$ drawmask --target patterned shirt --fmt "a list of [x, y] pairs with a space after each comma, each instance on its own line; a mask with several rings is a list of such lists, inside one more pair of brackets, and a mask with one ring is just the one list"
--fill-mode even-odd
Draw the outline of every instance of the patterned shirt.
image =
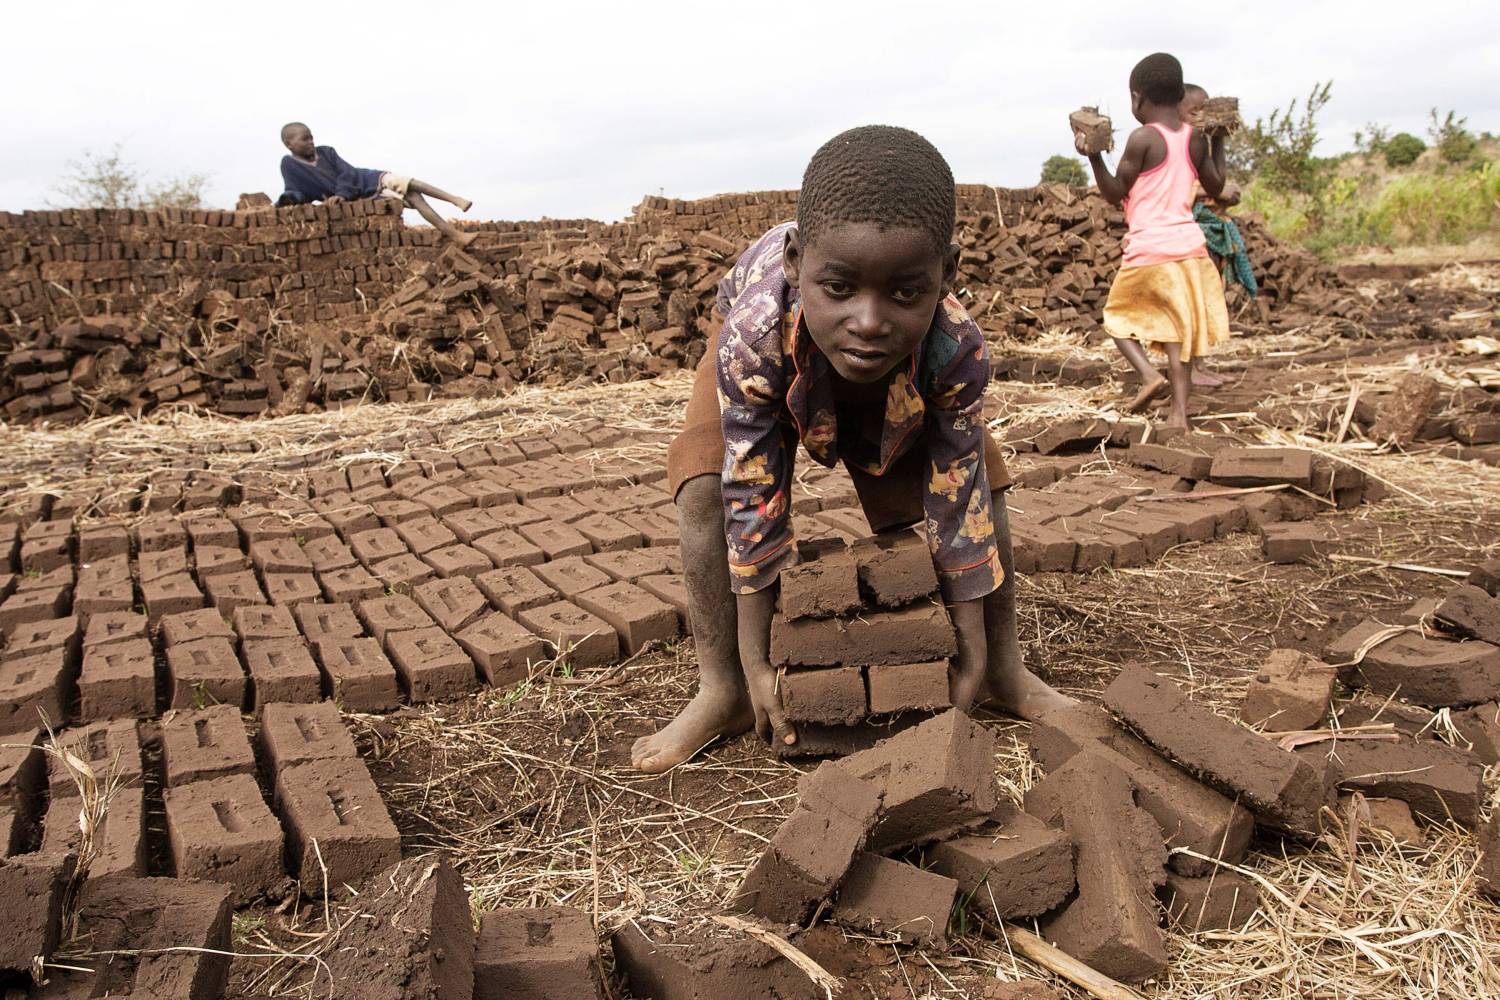
[[932, 327], [909, 361], [891, 375], [883, 418], [835, 402], [833, 387], [834, 369], [804, 329], [798, 292], [786, 280], [782, 257], [786, 233], [792, 222], [771, 229], [744, 253], [719, 285], [717, 310], [724, 318], [716, 366], [725, 451], [722, 481], [732, 589], [738, 594], [760, 591], [797, 560], [790, 517], [790, 492], [797, 439], [817, 462], [830, 468], [839, 460], [868, 474], [881, 475], [914, 446], [925, 449], [929, 471], [922, 490], [926, 532], [944, 595], [950, 602], [980, 598], [998, 587], [1003, 577], [993, 525], [991, 498], [985, 466], [981, 399], [991, 371], [982, 332], [953, 297], [946, 298], [936, 313]]

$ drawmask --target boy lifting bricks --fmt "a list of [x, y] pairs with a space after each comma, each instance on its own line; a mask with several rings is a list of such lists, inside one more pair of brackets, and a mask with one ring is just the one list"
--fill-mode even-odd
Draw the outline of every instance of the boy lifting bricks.
[[[1087, 152], [1082, 134], [1075, 139], [1078, 152], [1087, 154], [1101, 195], [1112, 204], [1124, 206], [1127, 224], [1121, 268], [1112, 285], [1103, 313], [1103, 326], [1143, 382], [1129, 409], [1138, 413], [1170, 387], [1172, 399], [1169, 427], [1186, 429], [1193, 360], [1229, 337], [1228, 318], [1222, 281], [1208, 255], [1204, 234], [1193, 218], [1193, 196], [1199, 182], [1210, 197], [1217, 197], [1224, 189], [1226, 172], [1223, 133], [1209, 138], [1182, 119], [1179, 107], [1185, 96], [1181, 64], [1170, 54], [1156, 53], [1140, 61], [1130, 73], [1131, 108], [1141, 126], [1131, 133], [1113, 175], [1098, 152]], [[1164, 378], [1146, 354], [1146, 346], [1166, 353], [1169, 376]]]
[[983, 335], [948, 291], [957, 267], [954, 182], [949, 167], [929, 141], [906, 129], [869, 125], [840, 134], [816, 151], [804, 174], [795, 222], [775, 226], [746, 251], [719, 285], [716, 332], [697, 374], [683, 429], [668, 450], [668, 473], [678, 509], [685, 578], [699, 659], [699, 690], [690, 704], [665, 729], [636, 741], [631, 758], [639, 770], [659, 773], [689, 758], [713, 740], [752, 729], [789, 747], [797, 733], [783, 716], [768, 652], [779, 571], [798, 562], [790, 518], [790, 491], [797, 444], [825, 467], [843, 459], [871, 527], [886, 532], [923, 522], [933, 559], [960, 638], [950, 680], [952, 704], [965, 710], [984, 699], [1025, 717], [1068, 700], [1023, 668], [1016, 633], [1009, 532], [1004, 504], [991, 498], [1010, 484], [1003, 460], [981, 421], [982, 397], [991, 372]]
[[473, 203], [412, 177], [374, 169], [353, 167], [341, 158], [332, 146], [316, 146], [309, 127], [297, 121], [282, 126], [281, 139], [289, 152], [280, 163], [285, 189], [276, 204], [281, 206], [321, 201], [330, 204], [342, 201], [378, 197], [398, 198], [415, 210], [432, 226], [461, 246], [467, 246], [475, 235], [460, 232], [437, 214], [425, 197], [430, 196], [448, 202], [466, 213]]

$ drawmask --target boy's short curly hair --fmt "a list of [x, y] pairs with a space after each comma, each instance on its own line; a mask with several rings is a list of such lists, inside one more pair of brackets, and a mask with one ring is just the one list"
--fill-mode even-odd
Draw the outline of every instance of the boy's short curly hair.
[[1182, 67], [1178, 59], [1167, 53], [1153, 53], [1137, 63], [1130, 74], [1129, 87], [1132, 92], [1139, 93], [1149, 101], [1161, 105], [1178, 104], [1184, 97], [1184, 81]]
[[955, 186], [951, 169], [939, 151], [926, 139], [912, 130], [891, 126], [873, 125], [853, 128], [833, 137], [815, 152], [804, 173], [795, 216], [802, 241], [812, 243], [826, 226], [839, 223], [872, 223], [892, 227], [910, 227], [926, 233], [939, 255], [948, 252], [956, 221]]

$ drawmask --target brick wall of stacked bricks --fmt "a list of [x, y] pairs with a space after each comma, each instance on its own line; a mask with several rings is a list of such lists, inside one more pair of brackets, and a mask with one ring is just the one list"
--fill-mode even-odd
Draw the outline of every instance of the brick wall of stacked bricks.
[[[691, 366], [702, 356], [717, 280], [745, 244], [795, 213], [796, 192], [778, 191], [680, 201], [648, 196], [627, 222], [608, 224], [583, 220], [466, 224], [479, 237], [466, 253], [443, 247], [432, 229], [405, 227], [392, 200], [247, 211], [70, 210], [0, 213], [0, 342], [7, 352], [0, 374], [0, 406], [8, 420], [70, 420], [96, 413], [143, 413], [162, 406], [191, 405], [240, 416], [338, 406], [365, 400], [484, 394], [518, 380], [631, 379]], [[988, 331], [1022, 336], [1044, 328], [1093, 330], [1119, 258], [1120, 214], [1096, 197], [1060, 187], [1006, 189], [959, 186], [961, 256], [957, 293]], [[1254, 226], [1245, 227], [1265, 290], [1248, 318], [1298, 325], [1314, 314], [1359, 316], [1364, 307], [1312, 258], [1276, 244]]]

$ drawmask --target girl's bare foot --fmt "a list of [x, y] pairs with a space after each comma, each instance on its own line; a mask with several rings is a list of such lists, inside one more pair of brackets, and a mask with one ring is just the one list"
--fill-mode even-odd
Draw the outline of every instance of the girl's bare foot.
[[1049, 710], [1075, 704], [1074, 700], [1056, 690], [1028, 670], [1023, 669], [1009, 677], [987, 676], [980, 690], [976, 705], [1002, 711], [1013, 716], [1030, 721]]
[[1227, 384], [1227, 379], [1203, 370], [1195, 369], [1192, 375], [1192, 385], [1197, 387], [1216, 388]]
[[632, 746], [632, 766], [643, 773], [660, 774], [690, 759], [716, 739], [733, 737], [748, 731], [754, 726], [755, 717], [747, 696], [742, 693], [728, 697], [715, 693], [700, 690], [678, 716], [656, 733], [638, 738]]
[[1164, 426], [1168, 429], [1173, 430], [1186, 431], [1190, 429], [1190, 424], [1187, 416], [1183, 413], [1174, 412], [1169, 417]]
[[1154, 381], [1145, 383], [1127, 407], [1127, 413], [1139, 413], [1146, 409], [1151, 402], [1166, 392], [1169, 387], [1168, 379], [1159, 375]]

